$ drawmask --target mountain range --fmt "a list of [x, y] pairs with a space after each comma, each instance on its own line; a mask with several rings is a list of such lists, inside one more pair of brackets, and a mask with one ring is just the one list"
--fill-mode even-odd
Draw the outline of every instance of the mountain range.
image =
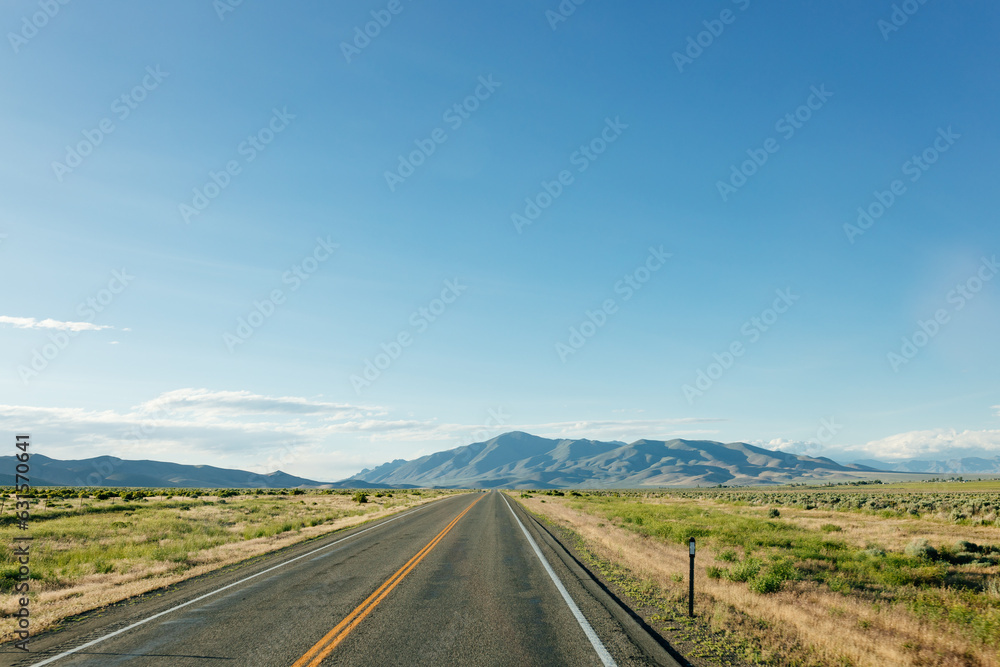
[[[103, 456], [78, 460], [58, 460], [39, 454], [32, 454], [29, 460], [29, 482], [31, 486], [83, 486], [201, 488], [292, 488], [302, 486], [319, 486], [323, 483], [290, 475], [280, 471], [264, 474], [258, 474], [240, 470], [220, 468], [206, 465], [188, 465], [146, 460], [132, 461], [110, 456]], [[2, 456], [0, 463], [0, 485], [12, 486], [15, 481], [14, 472], [17, 462], [14, 456]]]
[[856, 464], [877, 468], [881, 470], [897, 472], [918, 473], [971, 474], [1000, 474], [1000, 456], [990, 458], [972, 457], [965, 457], [942, 460], [930, 460], [912, 459], [893, 462], [886, 462], [875, 460], [863, 460], [855, 461]]
[[[740, 442], [729, 443], [678, 439], [664, 441], [643, 439], [630, 443], [581, 439], [550, 439], [515, 431], [485, 441], [427, 455], [413, 460], [398, 459], [337, 482], [319, 482], [278, 471], [266, 474], [202, 465], [188, 465], [147, 460], [133, 461], [110, 456], [62, 461], [34, 453], [29, 461], [31, 486], [82, 486], [236, 488], [413, 488], [417, 487], [604, 488], [778, 484], [853, 480], [878, 477], [920, 476], [932, 474], [1000, 474], [1000, 457], [897, 461], [863, 460], [844, 465], [824, 457], [813, 457], [770, 450]], [[13, 486], [16, 461], [13, 456], [0, 457], [0, 485]]]
[[570, 487], [606, 488], [714, 485], [721, 484], [773, 484], [870, 478], [878, 469], [858, 464], [843, 465], [823, 457], [811, 457], [774, 451], [739, 442], [729, 443], [675, 439], [664, 441], [642, 439], [631, 443], [543, 438], [522, 432], [509, 432], [486, 441], [432, 454], [410, 461], [399, 459], [361, 472], [348, 481], [366, 484], [455, 487], [563, 488]]

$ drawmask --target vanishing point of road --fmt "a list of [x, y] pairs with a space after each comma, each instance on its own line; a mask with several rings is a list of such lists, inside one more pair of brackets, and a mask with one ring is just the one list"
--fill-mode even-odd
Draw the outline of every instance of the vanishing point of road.
[[6, 643], [0, 650], [0, 665], [106, 667], [121, 665], [177, 667], [204, 665], [315, 667], [322, 665], [381, 666], [400, 665], [514, 666], [545, 665], [589, 666], [678, 665], [666, 650], [583, 569], [554, 538], [515, 502], [497, 491], [452, 495], [395, 515], [313, 540], [178, 585], [162, 595], [150, 595], [94, 613], [31, 640], [27, 654]]

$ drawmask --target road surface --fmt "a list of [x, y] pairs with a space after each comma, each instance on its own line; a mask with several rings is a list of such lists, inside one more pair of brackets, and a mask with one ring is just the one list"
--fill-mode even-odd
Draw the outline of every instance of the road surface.
[[322, 665], [388, 666], [393, 665], [564, 665], [576, 667], [676, 664], [662, 647], [626, 616], [518, 504], [497, 491], [449, 496], [401, 514], [332, 535], [184, 583], [164, 595], [148, 595], [31, 639], [29, 655], [7, 644], [0, 648], [0, 664], [105, 667], [123, 665], [177, 667], [204, 665], [311, 667]]

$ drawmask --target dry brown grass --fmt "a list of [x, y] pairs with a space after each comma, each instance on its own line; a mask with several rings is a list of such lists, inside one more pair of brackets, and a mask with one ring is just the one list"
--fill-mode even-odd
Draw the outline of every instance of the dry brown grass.
[[[751, 592], [745, 584], [705, 577], [705, 566], [715, 564], [715, 554], [710, 547], [699, 546], [696, 595], [703, 616], [726, 618], [729, 607], [782, 630], [770, 637], [758, 638], [766, 654], [794, 656], [796, 642], [804, 646], [823, 664], [877, 667], [921, 665], [998, 667], [1000, 659], [993, 651], [969, 644], [943, 627], [917, 618], [898, 605], [873, 605], [870, 601], [835, 593], [813, 582], [789, 582], [784, 591], [765, 596]], [[531, 510], [575, 531], [596, 556], [625, 566], [639, 578], [649, 580], [680, 599], [687, 584], [674, 581], [674, 575], [688, 572], [689, 558], [686, 548], [621, 528], [599, 517], [570, 507], [570, 500], [552, 497], [519, 499]], [[890, 520], [834, 512], [800, 511], [781, 508], [782, 517], [818, 528], [823, 523], [836, 523], [844, 528], [836, 537], [863, 545], [874, 540], [889, 546], [901, 546], [917, 535], [941, 542], [975, 538], [996, 542], [1000, 532], [995, 528], [970, 528], [916, 521]], [[694, 502], [660, 497], [655, 502]]]

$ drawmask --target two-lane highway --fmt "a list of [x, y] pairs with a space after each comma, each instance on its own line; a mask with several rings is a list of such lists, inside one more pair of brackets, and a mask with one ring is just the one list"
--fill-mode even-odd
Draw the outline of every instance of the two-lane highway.
[[249, 566], [185, 585], [163, 597], [137, 603], [85, 621], [68, 630], [34, 638], [28, 656], [5, 644], [0, 660], [7, 665], [152, 666], [218, 665], [302, 667], [324, 665], [648, 665], [663, 660], [643, 652], [554, 554], [528, 516], [499, 492], [454, 495], [395, 517], [337, 534]]

